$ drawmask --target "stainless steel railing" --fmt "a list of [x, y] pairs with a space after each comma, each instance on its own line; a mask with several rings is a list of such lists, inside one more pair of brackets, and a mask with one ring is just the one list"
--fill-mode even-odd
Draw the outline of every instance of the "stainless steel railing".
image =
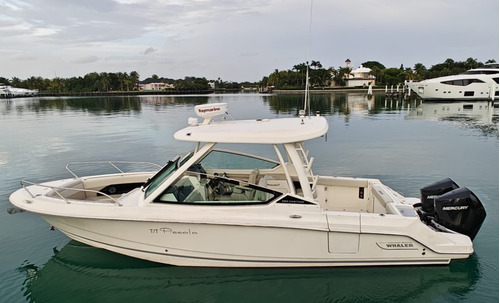
[[76, 162], [68, 163], [66, 166], [66, 170], [70, 173], [76, 178], [79, 178], [79, 176], [71, 170], [70, 166], [75, 166], [79, 165], [80, 166], [96, 164], [107, 164], [118, 171], [120, 173], [126, 173], [121, 169], [120, 169], [118, 165], [120, 164], [135, 165], [139, 165], [152, 166], [158, 169], [162, 168], [163, 167], [159, 165], [154, 163], [148, 162], [138, 162], [118, 161], [95, 161], [91, 162]]
[[[25, 185], [32, 185], [36, 186], [49, 188], [53, 190], [55, 194], [65, 201], [68, 205], [71, 203], [69, 199], [63, 196], [59, 191], [68, 190], [68, 191], [85, 192], [99, 194], [104, 196], [110, 200], [110, 201], [119, 206], [123, 205], [116, 199], [112, 197], [105, 193], [98, 191], [94, 190], [74, 188], [68, 187], [60, 187], [43, 184], [35, 183], [27, 181], [21, 180], [21, 186], [29, 193], [32, 198], [36, 198], [37, 195], [34, 195]], [[105, 200], [98, 200], [94, 201], [90, 200], [83, 200], [86, 202], [108, 202]], [[70, 199], [76, 201], [80, 201], [77, 199]]]
[[[110, 202], [122, 207], [122, 204], [118, 200], [105, 193], [100, 191], [81, 188], [69, 187], [61, 187], [31, 182], [22, 180], [21, 185], [30, 195], [33, 198], [37, 197], [28, 189], [27, 185], [32, 185], [41, 187], [50, 188], [54, 193], [68, 204], [76, 201], [95, 202]], [[149, 162], [140, 162], [118, 161], [93, 161], [91, 162], [74, 162], [66, 164], [66, 170], [77, 179], [80, 178], [71, 168], [78, 166], [100, 165], [104, 164], [108, 165], [119, 173], [128, 173], [121, 168], [120, 165], [137, 165], [153, 167], [155, 171], [161, 169], [162, 166]], [[108, 199], [92, 200], [87, 200], [71, 199], [61, 193], [63, 191], [91, 193], [98, 195], [102, 195]], [[83, 181], [82, 186], [83, 188]]]

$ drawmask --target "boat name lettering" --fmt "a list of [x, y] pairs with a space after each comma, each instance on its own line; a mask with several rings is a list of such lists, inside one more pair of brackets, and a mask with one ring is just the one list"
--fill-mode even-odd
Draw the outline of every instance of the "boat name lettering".
[[402, 250], [412, 250], [417, 249], [412, 242], [377, 242], [377, 244], [380, 248], [385, 249], [389, 249], [389, 250], [393, 249], [398, 250], [404, 249]]
[[286, 197], [276, 203], [291, 204], [313, 204], [313, 203], [306, 201], [294, 197], [290, 197], [288, 196]]
[[446, 206], [441, 209], [446, 211], [449, 210], [464, 210], [468, 209], [469, 206], [467, 205], [463, 206]]
[[209, 112], [218, 111], [222, 108], [218, 107], [211, 107], [213, 108], [200, 109], [202, 108], [198, 109], [198, 112], [202, 113]]
[[170, 228], [166, 227], [162, 227], [160, 228], [151, 228], [150, 231], [151, 234], [165, 234], [184, 235], [195, 235], [199, 234], [195, 231], [190, 230], [192, 229], [182, 230], [174, 230]]
[[404, 248], [413, 247], [413, 244], [411, 243], [386, 243], [386, 246], [389, 248]]

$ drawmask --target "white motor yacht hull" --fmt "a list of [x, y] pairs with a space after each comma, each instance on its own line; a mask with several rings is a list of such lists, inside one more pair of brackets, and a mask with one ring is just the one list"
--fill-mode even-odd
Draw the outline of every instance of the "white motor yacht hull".
[[494, 100], [498, 101], [499, 95], [498, 72], [498, 64], [495, 68], [480, 68], [470, 70], [463, 74], [447, 76], [429, 79], [418, 82], [407, 82], [407, 85], [423, 99], [430, 101], [448, 101], [452, 100], [467, 101], [489, 101]]
[[[128, 221], [61, 217], [41, 215], [47, 222], [71, 238], [83, 243], [133, 257], [166, 264], [183, 266], [232, 267], [316, 267], [349, 266], [403, 265], [447, 264], [453, 259], [467, 258], [472, 252], [472, 243], [462, 236], [462, 247], [453, 246], [454, 253], [439, 253], [409, 236], [397, 234], [397, 228], [392, 228], [394, 234], [387, 234], [388, 227], [380, 228], [386, 233], [355, 233], [282, 227], [251, 226], [216, 224], [160, 222]], [[453, 244], [444, 234], [428, 230], [435, 234], [433, 238], [441, 238], [443, 247]], [[404, 231], [410, 229], [412, 225], [424, 225], [416, 220], [409, 226], [402, 226]]]
[[[396, 235], [366, 234], [360, 235], [359, 252], [333, 253], [329, 252], [329, 232], [280, 228], [192, 224], [138, 222], [122, 224], [110, 221], [53, 217], [43, 216], [46, 220], [71, 238], [83, 243], [129, 256], [166, 264], [182, 266], [233, 267], [316, 267], [349, 266], [402, 265], [447, 264], [453, 259], [467, 258], [469, 254], [437, 254], [410, 238]], [[380, 247], [388, 244], [394, 248]]]
[[498, 84], [496, 85], [481, 83], [471, 84], [466, 88], [459, 86], [445, 85], [439, 82], [425, 81], [408, 83], [411, 89], [419, 95], [422, 99], [430, 101], [447, 101], [451, 100], [470, 101], [485, 101], [498, 100]]

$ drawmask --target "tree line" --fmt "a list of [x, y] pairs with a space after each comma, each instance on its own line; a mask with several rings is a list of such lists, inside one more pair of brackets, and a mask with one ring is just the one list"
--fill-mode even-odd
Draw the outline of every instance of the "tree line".
[[[171, 83], [178, 91], [195, 91], [208, 90], [212, 88], [219, 89], [238, 89], [244, 86], [257, 86], [262, 87], [273, 86], [277, 89], [301, 89], [305, 88], [307, 68], [309, 71], [309, 82], [311, 87], [316, 87], [345, 86], [348, 75], [352, 71], [350, 67], [340, 67], [336, 69], [332, 67], [326, 68], [318, 61], [312, 60], [310, 64], [304, 63], [294, 65], [292, 69], [280, 71], [276, 69], [269, 75], [264, 77], [258, 83], [244, 82], [240, 83], [223, 81], [219, 79], [210, 81], [203, 77], [188, 77], [176, 80], [164, 78], [159, 78], [156, 74], [144, 80], [145, 83], [158, 81]], [[133, 71], [129, 73], [123, 72], [111, 73], [103, 72], [99, 73], [95, 72], [89, 73], [82, 77], [61, 78], [57, 77], [50, 79], [32, 76], [24, 80], [15, 77], [8, 79], [0, 76], [0, 83], [21, 88], [36, 89], [40, 92], [57, 93], [70, 93], [89, 92], [130, 91], [139, 90], [139, 72]], [[447, 58], [444, 62], [432, 66], [428, 69], [421, 63], [415, 64], [413, 68], [400, 66], [399, 68], [387, 68], [382, 64], [376, 61], [368, 61], [361, 64], [371, 69], [371, 74], [375, 76], [377, 85], [395, 85], [402, 84], [406, 80], [418, 81], [431, 78], [462, 73], [469, 69], [481, 67], [488, 63], [495, 63], [495, 60], [489, 60], [483, 63], [469, 57], [464, 61], [456, 61]]]
[[[139, 72], [133, 71], [129, 73], [123, 72], [111, 73], [103, 72], [99, 73], [95, 72], [89, 73], [82, 77], [62, 78], [58, 77], [51, 79], [33, 76], [23, 80], [14, 76], [11, 80], [4, 77], [0, 77], [0, 84], [10, 85], [14, 87], [30, 89], [35, 89], [40, 92], [49, 93], [77, 93], [100, 92], [120, 92], [135, 91], [139, 90]], [[162, 82], [170, 82], [174, 85], [175, 90], [184, 91], [201, 91], [211, 89], [208, 80], [204, 78], [192, 77], [187, 77], [177, 80], [161, 78], [154, 74], [151, 78], [147, 78], [144, 82], [153, 82], [157, 81]]]
[[[447, 59], [443, 62], [432, 66], [428, 69], [421, 63], [415, 64], [413, 68], [401, 66], [398, 68], [387, 68], [382, 64], [376, 61], [368, 61], [361, 64], [371, 69], [370, 75], [375, 76], [376, 85], [394, 85], [403, 84], [405, 80], [409, 80], [420, 81], [426, 79], [462, 73], [470, 69], [481, 67], [489, 63], [495, 63], [495, 60], [488, 60], [486, 63], [478, 62], [477, 59], [469, 58], [464, 61], [455, 61], [452, 59]], [[277, 89], [301, 89], [305, 88], [305, 83], [307, 67], [307, 63], [301, 63], [288, 70], [284, 70], [280, 71], [277, 69], [268, 76], [263, 77], [259, 84], [262, 87], [272, 86]], [[334, 67], [324, 68], [320, 62], [312, 60], [309, 66], [309, 83], [311, 87], [320, 87], [341, 86], [345, 86], [348, 76], [352, 69], [346, 66], [335, 69]]]
[[20, 88], [36, 89], [40, 92], [58, 93], [71, 92], [91, 92], [126, 91], [137, 90], [137, 85], [139, 81], [139, 73], [133, 70], [130, 74], [125, 72], [111, 73], [103, 72], [99, 73], [95, 72], [89, 73], [82, 77], [61, 78], [57, 77], [50, 79], [32, 76], [24, 80], [14, 77], [10, 80], [0, 76], [0, 83]]

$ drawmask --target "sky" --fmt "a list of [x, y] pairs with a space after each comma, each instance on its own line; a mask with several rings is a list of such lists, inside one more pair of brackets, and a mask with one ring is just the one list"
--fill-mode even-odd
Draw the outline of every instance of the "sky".
[[499, 62], [499, 0], [313, 0], [311, 20], [311, 0], [42, 0], [0, 0], [0, 77], [25, 79], [32, 76], [40, 76], [46, 78], [82, 76], [92, 72], [138, 72], [141, 80], [154, 75], [177, 79], [189, 76], [240, 82], [260, 80], [274, 71], [291, 69], [295, 65], [311, 60], [320, 61], [324, 68], [343, 66], [346, 59], [350, 59], [355, 68], [365, 61], [377, 61], [388, 67], [412, 67], [419, 62], [429, 68], [450, 58], [459, 62], [471, 57], [481, 62], [493, 59]]

